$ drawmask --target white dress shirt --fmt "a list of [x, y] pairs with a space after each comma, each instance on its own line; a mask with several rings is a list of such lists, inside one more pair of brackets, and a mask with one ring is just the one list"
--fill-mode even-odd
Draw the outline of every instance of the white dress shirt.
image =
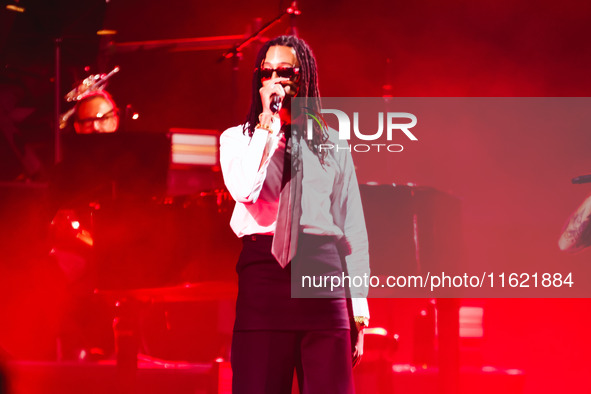
[[[304, 140], [301, 144], [302, 148], [303, 177], [302, 182], [302, 215], [300, 221], [300, 231], [308, 234], [323, 235], [331, 235], [340, 238], [344, 237], [351, 252], [345, 257], [349, 277], [369, 275], [368, 241], [358, 185], [350, 151], [342, 148], [347, 147], [347, 141], [338, 140], [338, 134], [333, 130], [329, 130], [329, 143], [339, 145], [342, 149], [329, 149], [323, 167], [316, 155], [309, 149]], [[280, 133], [280, 122], [274, 119], [271, 132], [264, 129], [255, 129], [252, 139], [242, 125], [227, 129], [220, 137], [220, 159], [225, 185], [236, 203], [230, 225], [238, 237], [251, 234], [274, 234], [276, 223], [285, 148], [285, 139]], [[369, 318], [369, 309], [367, 303], [367, 288], [350, 288], [354, 316], [363, 316]], [[269, 153], [266, 160], [261, 163], [266, 147]]]

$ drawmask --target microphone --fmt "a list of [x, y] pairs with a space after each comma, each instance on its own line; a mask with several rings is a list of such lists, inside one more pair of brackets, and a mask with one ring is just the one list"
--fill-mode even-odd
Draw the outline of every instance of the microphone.
[[271, 101], [270, 108], [271, 110], [274, 114], [279, 112], [282, 106], [282, 101], [281, 97], [276, 94], [273, 94], [271, 97]]
[[583, 175], [575, 177], [570, 181], [574, 184], [576, 184], [591, 183], [591, 175]]

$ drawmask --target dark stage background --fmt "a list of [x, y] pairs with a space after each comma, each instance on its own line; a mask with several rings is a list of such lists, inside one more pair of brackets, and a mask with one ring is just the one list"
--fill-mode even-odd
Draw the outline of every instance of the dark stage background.
[[[162, 3], [137, 0], [22, 2], [25, 14], [8, 12], [1, 3], [0, 51], [3, 64], [2, 85], [18, 92], [16, 106], [8, 100], [2, 104], [6, 112], [14, 106], [34, 109], [34, 115], [20, 125], [19, 138], [34, 150], [42, 165], [33, 182], [18, 184], [19, 198], [4, 195], [0, 208], [0, 351], [15, 359], [47, 359], [54, 356], [54, 339], [65, 294], [63, 279], [44, 257], [50, 248], [46, 233], [52, 212], [38, 203], [46, 193], [42, 185], [52, 163], [52, 99], [53, 49], [51, 37], [63, 35], [62, 97], [74, 81], [85, 78], [84, 66], [94, 73], [122, 67], [108, 88], [122, 108], [130, 104], [140, 117], [128, 127], [143, 132], [164, 132], [175, 127], [223, 130], [242, 121], [250, 99], [250, 75], [258, 43], [244, 50], [240, 61], [218, 61], [223, 50], [142, 50], [124, 53], [108, 47], [93, 35], [98, 28], [116, 29], [115, 42], [121, 42], [244, 34], [257, 24], [274, 18], [289, 2], [253, 0], [248, 2], [171, 0]], [[302, 14], [297, 19], [298, 34], [311, 45], [318, 59], [321, 95], [328, 97], [561, 97], [585, 97], [591, 95], [591, 73], [591, 3], [584, 1], [397, 1], [298, 1]], [[557, 126], [552, 134], [540, 135], [535, 128], [525, 128], [517, 136], [502, 129], [489, 133], [460, 129], [457, 135], [418, 136], [427, 141], [408, 158], [407, 152], [390, 155], [382, 172], [368, 171], [357, 154], [359, 183], [415, 183], [449, 192], [461, 198], [464, 252], [468, 264], [500, 262], [503, 266], [525, 261], [531, 266], [552, 264], [561, 269], [589, 263], [591, 251], [573, 255], [560, 254], [556, 240], [568, 216], [590, 191], [589, 186], [570, 184], [570, 177], [591, 172], [590, 132]], [[484, 307], [484, 335], [477, 348], [483, 365], [522, 369], [525, 373], [524, 393], [591, 393], [587, 373], [591, 366], [591, 301], [587, 299], [463, 299], [462, 305]], [[407, 326], [413, 315], [403, 315], [399, 302], [370, 301], [373, 325]], [[6, 146], [2, 145], [2, 181], [13, 181], [24, 171]], [[402, 342], [395, 361], [410, 362], [410, 344]], [[270, 37], [286, 32], [290, 23], [285, 19], [264, 35]], [[229, 258], [221, 262], [231, 268], [233, 261]]]

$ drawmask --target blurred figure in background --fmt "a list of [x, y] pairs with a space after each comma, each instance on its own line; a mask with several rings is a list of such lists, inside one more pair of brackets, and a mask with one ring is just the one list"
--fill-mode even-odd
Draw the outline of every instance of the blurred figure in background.
[[[64, 275], [68, 288], [69, 298], [62, 317], [60, 339], [60, 351], [62, 359], [79, 360], [91, 360], [104, 358], [112, 351], [111, 322], [110, 311], [93, 293], [97, 285], [96, 260], [93, 237], [93, 207], [111, 197], [111, 185], [107, 179], [98, 178], [94, 175], [97, 170], [92, 164], [99, 166], [100, 161], [92, 160], [90, 164], [77, 162], [71, 158], [64, 160], [55, 167], [51, 183], [52, 204], [55, 214], [51, 223], [51, 254]], [[120, 121], [118, 107], [110, 94], [104, 90], [97, 90], [86, 94], [77, 101], [72, 114], [69, 135], [64, 140], [64, 149], [68, 149], [68, 141], [86, 137], [82, 135], [114, 133], [118, 131]], [[70, 132], [72, 126], [75, 133]]]
[[76, 103], [73, 126], [77, 134], [108, 133], [112, 133], [117, 131], [119, 127], [119, 111], [114, 101], [108, 92], [103, 90], [93, 92], [85, 96]]

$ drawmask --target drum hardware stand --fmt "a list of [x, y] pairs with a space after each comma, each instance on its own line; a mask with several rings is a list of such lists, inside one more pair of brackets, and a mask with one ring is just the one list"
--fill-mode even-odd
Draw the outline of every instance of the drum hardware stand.
[[[245, 35], [232, 35], [175, 39], [123, 42], [120, 43], [112, 42], [105, 48], [104, 53], [108, 54], [161, 49], [167, 49], [171, 51], [197, 51], [223, 49], [231, 45], [231, 48], [226, 50], [218, 60], [218, 64], [227, 59], [232, 58], [232, 65], [231, 90], [229, 108], [232, 114], [237, 112], [235, 110], [237, 98], [236, 94], [238, 86], [237, 76], [239, 69], [239, 62], [241, 58], [241, 51], [255, 41], [260, 41], [260, 36], [281, 20], [285, 16], [290, 16], [290, 24], [289, 33], [297, 36], [296, 17], [302, 14], [297, 5], [297, 1], [292, 1], [289, 7], [288, 7], [276, 17], [245, 38]], [[243, 41], [236, 44], [239, 39]]]

